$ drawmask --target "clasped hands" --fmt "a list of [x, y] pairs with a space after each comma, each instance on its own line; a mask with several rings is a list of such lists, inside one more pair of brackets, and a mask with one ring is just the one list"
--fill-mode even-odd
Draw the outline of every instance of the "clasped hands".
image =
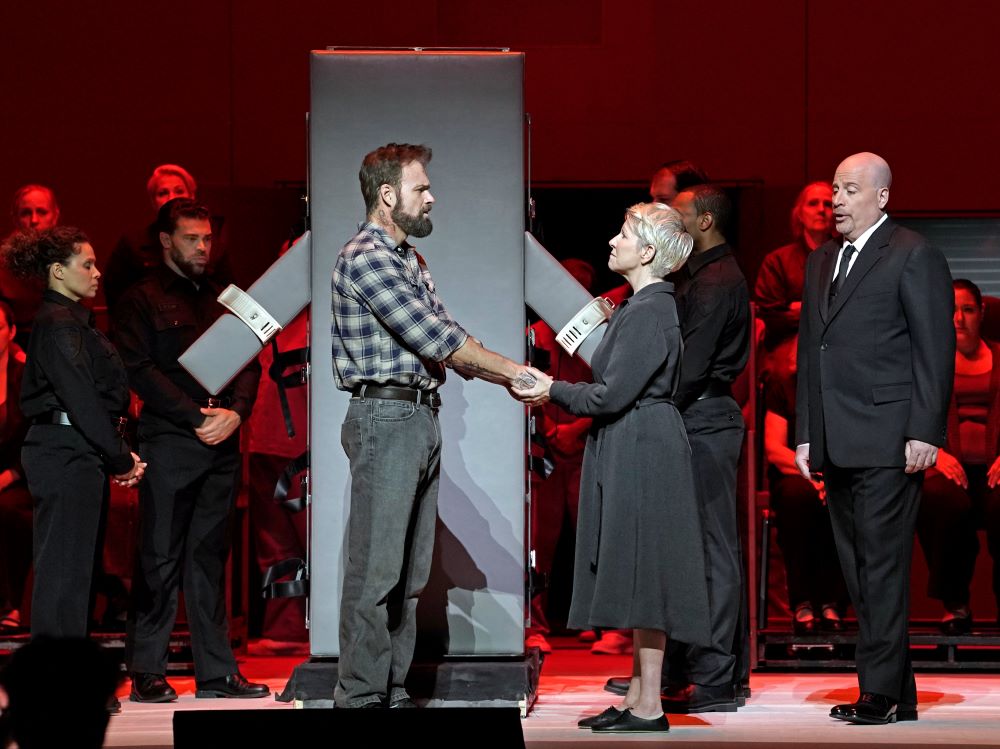
[[[540, 406], [549, 400], [549, 392], [553, 378], [541, 371], [530, 366], [526, 366], [518, 370], [507, 389], [513, 397], [529, 406]], [[516, 380], [524, 373], [535, 379], [535, 384], [529, 388], [522, 388]]]
[[127, 472], [113, 476], [113, 480], [118, 486], [129, 487], [135, 486], [140, 481], [144, 473], [148, 463], [141, 461], [140, 457], [134, 452], [130, 452], [133, 460], [133, 467]]

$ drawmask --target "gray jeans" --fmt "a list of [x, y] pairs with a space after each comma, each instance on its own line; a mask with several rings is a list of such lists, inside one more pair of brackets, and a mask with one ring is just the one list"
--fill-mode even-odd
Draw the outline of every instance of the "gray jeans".
[[436, 409], [400, 400], [352, 398], [342, 427], [341, 440], [351, 466], [351, 507], [348, 525], [348, 554], [341, 602], [339, 635], [340, 653], [335, 699], [338, 707], [357, 707], [383, 700], [393, 703], [408, 696], [403, 686], [414, 653], [417, 600], [429, 577], [434, 541], [440, 468], [441, 434]]

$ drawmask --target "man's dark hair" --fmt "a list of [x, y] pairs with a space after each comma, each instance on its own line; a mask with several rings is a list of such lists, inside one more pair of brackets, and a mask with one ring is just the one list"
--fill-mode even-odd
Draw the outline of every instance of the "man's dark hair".
[[156, 223], [157, 233], [161, 232], [170, 235], [174, 232], [180, 219], [182, 218], [204, 220], [210, 220], [211, 214], [208, 208], [203, 204], [189, 198], [175, 198], [163, 204], [158, 212]]
[[365, 202], [367, 214], [371, 214], [378, 205], [378, 190], [384, 184], [388, 184], [399, 194], [401, 186], [401, 175], [403, 167], [415, 160], [426, 167], [432, 156], [431, 148], [421, 145], [390, 143], [369, 153], [364, 157], [359, 174], [361, 189]]
[[682, 191], [691, 193], [697, 214], [710, 213], [713, 217], [713, 221], [719, 232], [725, 236], [728, 231], [732, 213], [732, 203], [724, 191], [715, 185], [704, 184], [693, 186]]
[[964, 290], [970, 293], [973, 297], [978, 308], [981, 307], [983, 303], [983, 299], [981, 290], [975, 283], [968, 279], [960, 278], [953, 280], [953, 288], [956, 290]]
[[706, 172], [692, 162], [687, 160], [674, 160], [663, 163], [658, 170], [667, 169], [674, 175], [676, 183], [676, 191], [679, 193], [697, 185], [708, 184], [710, 180]]

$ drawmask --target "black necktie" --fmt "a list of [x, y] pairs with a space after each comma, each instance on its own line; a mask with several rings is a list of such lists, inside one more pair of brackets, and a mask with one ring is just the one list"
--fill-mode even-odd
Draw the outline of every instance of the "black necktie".
[[846, 281], [846, 277], [850, 266], [850, 262], [857, 250], [853, 244], [849, 244], [844, 248], [838, 272], [831, 284], [829, 294], [831, 302], [836, 297]]

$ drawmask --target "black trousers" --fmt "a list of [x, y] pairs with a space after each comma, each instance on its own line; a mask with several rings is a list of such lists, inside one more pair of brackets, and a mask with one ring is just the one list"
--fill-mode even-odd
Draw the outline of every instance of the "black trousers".
[[[684, 410], [683, 417], [689, 441], [698, 502], [701, 513], [702, 533], [705, 550], [711, 622], [711, 645], [707, 647], [689, 646], [681, 648], [677, 645], [671, 646], [668, 680], [677, 683], [688, 682], [708, 686], [722, 686], [744, 681], [748, 674], [749, 636], [744, 578], [736, 499], [737, 472], [745, 427], [740, 409], [731, 397], [717, 397], [697, 401]], [[676, 672], [686, 670], [683, 678]], [[686, 665], [680, 666], [681, 654]]]
[[237, 665], [231, 649], [225, 601], [225, 571], [230, 543], [230, 526], [240, 464], [237, 436], [232, 437], [221, 446], [206, 446], [194, 436], [155, 421], [144, 414], [140, 427], [139, 455], [149, 464], [140, 487], [140, 533], [133, 587], [133, 608], [129, 618], [125, 660], [130, 671], [165, 675], [170, 635], [176, 619], [179, 590], [182, 583], [197, 681], [205, 681], [237, 672]]
[[936, 470], [931, 472], [925, 478], [917, 523], [917, 533], [929, 568], [928, 595], [950, 606], [968, 605], [970, 598], [970, 587], [979, 550], [978, 527], [985, 527], [988, 547], [992, 559], [994, 596], [1000, 602], [1000, 486], [990, 490], [987, 484], [987, 465], [964, 465], [969, 485], [966, 490]]
[[784, 559], [788, 590], [789, 604], [793, 611], [800, 605], [811, 605], [819, 616], [822, 605], [835, 604], [840, 611], [847, 602], [847, 594], [834, 541], [830, 515], [813, 484], [800, 475], [783, 474], [773, 471], [770, 480], [770, 504], [776, 514], [777, 540]]
[[824, 477], [835, 540], [846, 584], [858, 618], [859, 634], [856, 650], [856, 661], [861, 691], [878, 693], [907, 705], [916, 705], [917, 693], [909, 652], [909, 589], [913, 539], [919, 506], [923, 473], [906, 474], [902, 468], [839, 468], [826, 460], [824, 467]]
[[108, 499], [108, 479], [101, 458], [75, 428], [61, 425], [34, 425], [29, 429], [22, 450], [22, 460], [30, 492], [34, 500], [33, 539], [34, 585], [32, 595], [31, 636], [86, 637], [88, 629], [92, 582], [99, 555]]

